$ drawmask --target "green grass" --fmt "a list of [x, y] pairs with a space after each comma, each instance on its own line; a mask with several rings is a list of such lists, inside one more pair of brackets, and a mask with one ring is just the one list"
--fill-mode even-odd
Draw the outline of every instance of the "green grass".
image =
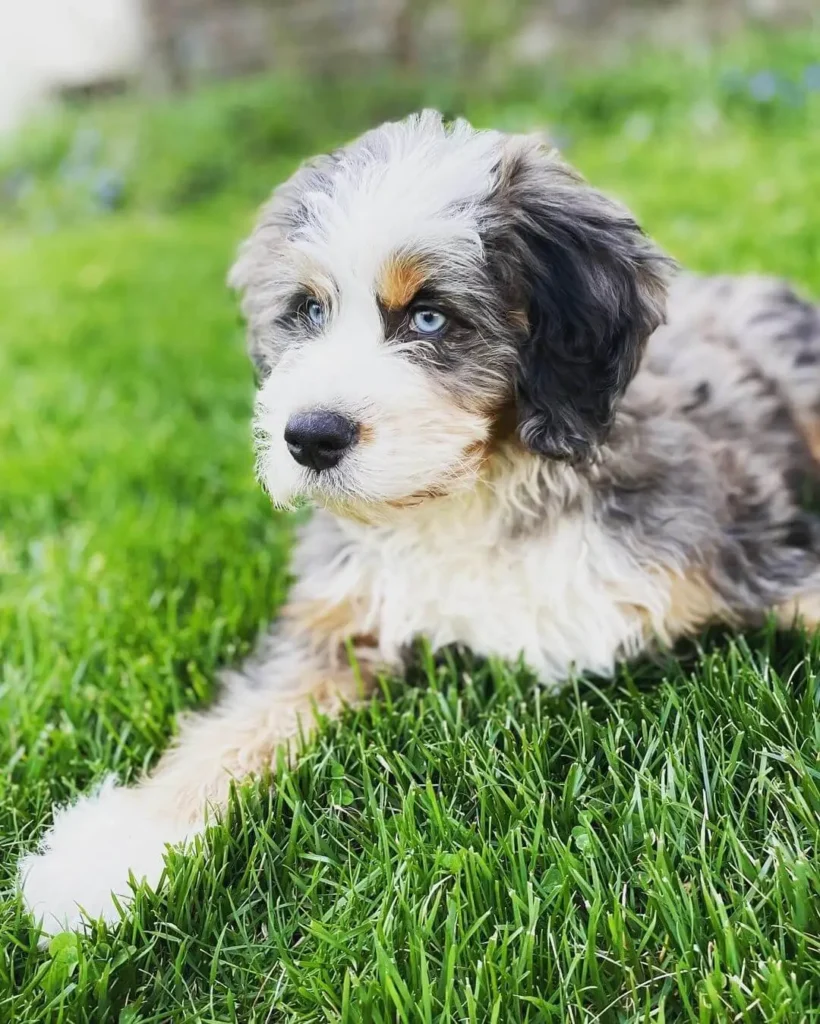
[[[207, 703], [218, 665], [239, 660], [282, 600], [287, 584], [288, 519], [272, 515], [253, 480], [248, 422], [253, 388], [224, 272], [256, 200], [303, 150], [323, 147], [341, 130], [326, 121], [298, 128], [287, 146], [254, 154], [232, 137], [246, 163], [194, 203], [150, 186], [151, 161], [135, 154], [123, 211], [109, 217], [56, 193], [60, 149], [88, 119], [107, 124], [102, 147], [112, 145], [126, 113], [112, 108], [79, 113], [24, 140], [3, 166], [30, 167], [39, 199], [13, 211], [0, 251], [0, 831], [0, 1022], [390, 1022], [800, 1021], [820, 1018], [820, 645], [799, 636], [710, 636], [659, 663], [627, 667], [616, 682], [578, 682], [556, 697], [535, 688], [525, 669], [421, 654], [408, 680], [386, 680], [378, 700], [323, 730], [271, 792], [254, 786], [237, 793], [227, 821], [192, 858], [171, 857], [168, 884], [157, 897], [144, 892], [122, 927], [80, 939], [62, 935], [44, 952], [12, 889], [15, 863], [46, 826], [53, 801], [64, 802], [109, 770], [134, 778], [168, 744], [177, 711]], [[557, 93], [520, 82], [499, 98], [478, 97], [468, 108], [479, 121], [515, 127], [557, 122], [570, 139], [569, 156], [597, 183], [623, 196], [672, 253], [697, 269], [781, 272], [820, 295], [820, 119], [816, 100], [755, 103], [722, 76], [721, 68], [778, 68], [794, 82], [820, 53], [815, 37], [745, 45], [698, 67], [655, 57], [615, 76], [571, 77]], [[162, 109], [163, 123], [183, 125], [192, 109], [230, 109], [238, 93], [272, 97], [282, 86], [255, 82]], [[186, 174], [183, 139], [167, 158], [161, 180], [178, 183]], [[360, 102], [342, 128], [353, 130], [385, 103], [384, 95]], [[242, 134], [273, 135], [250, 114]], [[279, 107], [265, 123], [290, 124]], [[217, 148], [219, 127], [199, 146]]]

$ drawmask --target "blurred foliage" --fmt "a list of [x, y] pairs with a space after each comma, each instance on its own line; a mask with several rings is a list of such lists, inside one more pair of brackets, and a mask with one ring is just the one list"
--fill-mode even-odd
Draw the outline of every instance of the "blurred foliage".
[[0, 220], [42, 228], [126, 209], [170, 212], [225, 194], [257, 202], [306, 153], [334, 146], [367, 127], [424, 106], [434, 106], [451, 116], [464, 113], [477, 123], [515, 130], [547, 129], [560, 147], [603, 129], [622, 127], [632, 135], [661, 130], [666, 122], [689, 123], [695, 132], [714, 133], [727, 123], [743, 121], [769, 131], [815, 129], [820, 123], [820, 32], [780, 36], [747, 36], [724, 49], [681, 55], [643, 53], [627, 64], [579, 71], [553, 63], [536, 72], [528, 70], [494, 83], [401, 76], [322, 82], [266, 77], [218, 85], [180, 98], [147, 100], [136, 96], [83, 107], [64, 108], [35, 123], [0, 152]]

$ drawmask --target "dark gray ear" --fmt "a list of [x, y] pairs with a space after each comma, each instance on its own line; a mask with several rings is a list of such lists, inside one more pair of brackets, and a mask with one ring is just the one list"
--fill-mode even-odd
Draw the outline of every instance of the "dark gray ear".
[[530, 329], [521, 346], [516, 394], [519, 436], [530, 449], [551, 457], [572, 460], [584, 459], [605, 439], [619, 398], [637, 370], [645, 342], [664, 317], [667, 277], [672, 264], [646, 237], [627, 210], [588, 186], [580, 177], [535, 140], [520, 140], [506, 159], [499, 188], [515, 272], [523, 287], [523, 299]]

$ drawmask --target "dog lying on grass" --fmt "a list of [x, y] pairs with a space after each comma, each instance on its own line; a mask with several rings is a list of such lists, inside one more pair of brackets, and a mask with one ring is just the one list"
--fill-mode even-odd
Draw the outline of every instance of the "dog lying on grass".
[[225, 806], [232, 781], [264, 773], [317, 710], [327, 716], [364, 697], [380, 669], [397, 670], [411, 641], [424, 636], [434, 648], [456, 643], [482, 654], [525, 659], [547, 685], [583, 670], [609, 674], [619, 660], [717, 622], [749, 627], [772, 615], [783, 625], [820, 619], [820, 522], [799, 509], [799, 492], [820, 458], [820, 310], [776, 281], [676, 276], [670, 261], [647, 239], [626, 210], [590, 187], [536, 139], [474, 129], [428, 112], [370, 131], [345, 149], [309, 162], [273, 194], [230, 274], [249, 324], [249, 349], [260, 378], [255, 421], [259, 478], [277, 506], [307, 498], [318, 506], [294, 552], [295, 583], [289, 602], [249, 663], [226, 675], [217, 705], [185, 722], [175, 745], [140, 784], [127, 789], [110, 780], [71, 807], [58, 810], [38, 852], [23, 858], [20, 875], [25, 902], [47, 931], [79, 926], [85, 916], [117, 919], [116, 902], [130, 897], [129, 875], [158, 884], [167, 844], [185, 844]]

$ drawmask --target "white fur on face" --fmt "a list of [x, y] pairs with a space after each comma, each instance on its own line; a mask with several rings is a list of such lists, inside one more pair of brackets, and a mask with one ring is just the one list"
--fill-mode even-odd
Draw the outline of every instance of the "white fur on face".
[[359, 144], [341, 152], [334, 170], [332, 191], [317, 189], [300, 196], [307, 213], [305, 225], [291, 241], [307, 258], [324, 265], [342, 286], [354, 281], [372, 284], [382, 264], [394, 253], [409, 250], [417, 253], [446, 254], [449, 263], [468, 263], [481, 254], [476, 211], [495, 183], [502, 136], [492, 131], [476, 131], [465, 122], [457, 122], [447, 131], [438, 114], [428, 111], [363, 136]]
[[[386, 340], [377, 300], [381, 275], [390, 261], [408, 259], [432, 269], [432, 285], [440, 273], [465, 291], [475, 287], [475, 268], [483, 261], [479, 208], [496, 184], [503, 137], [494, 132], [477, 132], [462, 122], [446, 129], [437, 114], [429, 112], [371, 133], [333, 157], [332, 167], [298, 185], [299, 175], [276, 194], [232, 272], [233, 283], [246, 289], [244, 309], [272, 371], [258, 395], [256, 421], [260, 479], [276, 503], [287, 505], [300, 496], [335, 504], [401, 502], [418, 493], [450, 489], [458, 482], [471, 480], [478, 459], [474, 454], [489, 435], [488, 418], [460, 407], [432, 369], [424, 369], [422, 337], [412, 362], [402, 347]], [[347, 416], [361, 427], [360, 441], [337, 467], [319, 474], [295, 463], [284, 441], [284, 427], [292, 414], [323, 409]], [[331, 318], [321, 332], [288, 332], [280, 320], [296, 294], [307, 289], [333, 295]], [[488, 366], [486, 392], [499, 396], [508, 383]], [[288, 219], [296, 205], [300, 211], [296, 223]]]
[[[489, 434], [490, 422], [486, 417], [461, 409], [422, 369], [385, 344], [374, 296], [366, 294], [355, 297], [342, 296], [338, 317], [323, 336], [286, 355], [258, 393], [255, 430], [259, 447], [258, 472], [264, 486], [276, 504], [287, 505], [300, 496], [341, 505], [404, 501], [423, 491], [447, 490], [472, 480], [478, 464], [478, 452]], [[296, 463], [283, 440], [286, 423], [294, 413], [318, 409], [342, 413], [360, 426], [360, 439], [335, 468], [318, 473]]]

